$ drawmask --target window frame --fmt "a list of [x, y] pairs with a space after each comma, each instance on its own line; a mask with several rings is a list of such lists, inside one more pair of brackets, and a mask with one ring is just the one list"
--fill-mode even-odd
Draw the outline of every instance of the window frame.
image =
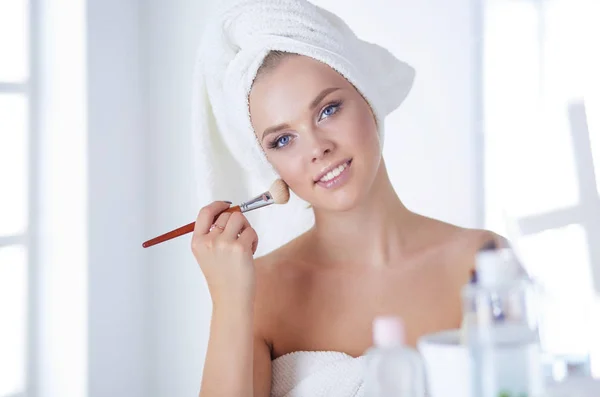
[[36, 371], [36, 365], [39, 355], [37, 349], [38, 341], [38, 308], [37, 302], [38, 294], [37, 267], [38, 259], [37, 255], [38, 209], [39, 174], [38, 169], [39, 160], [38, 95], [38, 63], [40, 45], [39, 40], [39, 4], [37, 0], [25, 0], [28, 22], [28, 55], [27, 76], [25, 80], [20, 82], [12, 82], [0, 81], [0, 94], [20, 94], [25, 98], [27, 105], [27, 127], [26, 131], [28, 144], [27, 151], [27, 208], [28, 215], [26, 227], [23, 233], [4, 236], [0, 236], [0, 248], [12, 246], [22, 246], [26, 253], [26, 291], [27, 301], [25, 349], [25, 382], [23, 391], [5, 397], [32, 397], [36, 395], [35, 385]]

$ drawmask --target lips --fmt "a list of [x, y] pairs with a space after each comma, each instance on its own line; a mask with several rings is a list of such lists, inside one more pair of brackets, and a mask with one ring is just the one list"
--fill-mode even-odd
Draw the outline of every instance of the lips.
[[353, 159], [347, 159], [342, 161], [325, 168], [321, 171], [313, 181], [314, 183], [323, 182], [327, 181], [322, 181], [323, 178], [327, 179], [331, 179], [338, 176], [336, 174], [343, 172], [343, 168], [349, 166]]

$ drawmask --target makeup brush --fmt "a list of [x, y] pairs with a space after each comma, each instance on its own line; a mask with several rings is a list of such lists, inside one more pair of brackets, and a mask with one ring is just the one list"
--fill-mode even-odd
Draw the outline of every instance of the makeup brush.
[[[282, 179], [277, 179], [271, 186], [269, 190], [255, 197], [236, 206], [231, 207], [222, 212], [230, 212], [228, 213], [239, 212], [244, 213], [273, 204], [284, 204], [288, 202], [290, 196], [287, 184]], [[195, 225], [195, 221], [188, 224], [161, 235], [143, 243], [142, 247], [146, 248], [188, 233], [193, 232]]]

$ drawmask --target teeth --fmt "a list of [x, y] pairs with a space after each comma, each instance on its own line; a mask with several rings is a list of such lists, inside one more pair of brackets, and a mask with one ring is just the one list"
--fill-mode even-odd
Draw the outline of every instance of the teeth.
[[349, 164], [345, 163], [336, 168], [327, 173], [327, 174], [320, 179], [320, 181], [325, 182], [326, 182], [340, 175], [348, 165]]

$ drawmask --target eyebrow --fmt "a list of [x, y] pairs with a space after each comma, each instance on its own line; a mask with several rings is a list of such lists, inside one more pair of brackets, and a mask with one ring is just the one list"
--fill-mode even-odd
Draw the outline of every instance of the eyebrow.
[[[324, 89], [319, 95], [318, 94], [309, 106], [309, 110], [313, 110], [326, 96], [335, 91], [341, 89], [338, 87], [332, 87]], [[283, 129], [290, 128], [289, 124], [285, 123], [270, 127], [264, 130], [261, 139], [262, 140], [268, 135], [278, 132]]]

